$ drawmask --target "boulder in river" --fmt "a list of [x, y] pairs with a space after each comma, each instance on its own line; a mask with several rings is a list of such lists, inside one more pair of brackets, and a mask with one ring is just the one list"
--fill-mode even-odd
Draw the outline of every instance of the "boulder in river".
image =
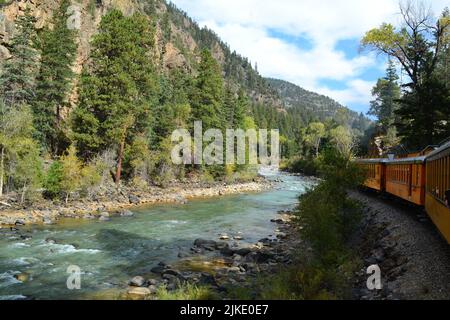
[[15, 225], [18, 226], [22, 226], [26, 224], [24, 219], [18, 219], [15, 221]]
[[180, 275], [180, 274], [177, 270], [171, 269], [166, 269], [168, 270], [164, 270], [162, 274], [164, 275], [162, 276], [167, 275], [171, 275], [176, 276], [176, 277]]
[[207, 248], [205, 249], [212, 248], [216, 248], [217, 246], [217, 242], [213, 240], [197, 239], [194, 241], [194, 245], [197, 247], [202, 248]]
[[26, 282], [30, 279], [30, 275], [29, 274], [24, 272], [25, 273], [21, 273], [14, 275], [14, 278], [21, 282]]
[[128, 210], [123, 210], [120, 214], [121, 217], [130, 217], [134, 216], [134, 213]]
[[165, 271], [171, 268], [164, 262], [159, 262], [159, 264], [155, 267], [151, 269], [151, 272], [158, 274], [162, 274]]
[[146, 283], [145, 279], [141, 276], [136, 276], [132, 278], [129, 283], [130, 286], [139, 287], [143, 287]]
[[45, 242], [49, 244], [56, 244], [57, 242], [57, 240], [56, 239], [52, 237], [49, 237], [45, 239]]
[[245, 256], [249, 254], [249, 253], [253, 251], [249, 248], [241, 248], [237, 250], [235, 250], [235, 253], [241, 256]]

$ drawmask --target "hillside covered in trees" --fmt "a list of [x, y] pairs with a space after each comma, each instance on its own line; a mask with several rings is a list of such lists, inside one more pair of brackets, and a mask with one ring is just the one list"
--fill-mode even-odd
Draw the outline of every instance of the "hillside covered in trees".
[[162, 0], [129, 0], [91, 1], [49, 0], [40, 2], [9, 2], [2, 5], [0, 13], [0, 156], [0, 194], [17, 194], [21, 203], [41, 197], [69, 200], [73, 196], [92, 196], [99, 188], [109, 185], [145, 188], [195, 176], [206, 181], [225, 179], [229, 181], [252, 178], [256, 171], [250, 166], [175, 166], [170, 160], [171, 134], [176, 128], [184, 128], [192, 132], [194, 121], [203, 121], [203, 129], [250, 128], [280, 129], [282, 157], [317, 154], [322, 140], [337, 141], [353, 146], [356, 138], [362, 136], [368, 125], [367, 119], [348, 110], [329, 99], [285, 83], [263, 78], [248, 59], [231, 50], [213, 31], [200, 27], [182, 11]]

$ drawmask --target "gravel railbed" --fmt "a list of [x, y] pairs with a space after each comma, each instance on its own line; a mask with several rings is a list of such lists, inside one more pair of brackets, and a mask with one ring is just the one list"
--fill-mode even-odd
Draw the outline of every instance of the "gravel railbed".
[[364, 262], [365, 268], [375, 263], [380, 266], [383, 289], [378, 291], [370, 291], [366, 289], [367, 274], [365, 269], [360, 270], [355, 286], [354, 295], [355, 299], [372, 300], [388, 299], [425, 300], [450, 300], [450, 247], [428, 217], [423, 208], [414, 206], [393, 197], [376, 193], [369, 190], [351, 192], [351, 197], [362, 202], [365, 207], [364, 221], [358, 236], [360, 249]]

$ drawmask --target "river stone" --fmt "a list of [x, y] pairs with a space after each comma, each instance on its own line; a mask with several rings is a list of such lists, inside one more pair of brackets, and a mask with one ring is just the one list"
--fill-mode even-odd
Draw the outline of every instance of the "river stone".
[[166, 264], [163, 262], [159, 262], [159, 263], [155, 268], [154, 266], [151, 270], [151, 272], [158, 274], [162, 274], [165, 271], [171, 268]]
[[198, 247], [209, 249], [210, 248], [216, 248], [217, 244], [217, 242], [213, 240], [197, 239], [194, 241], [194, 245]]
[[57, 240], [55, 238], [51, 237], [47, 238], [45, 240], [46, 243], [51, 244], [56, 244], [57, 242]]
[[156, 294], [158, 290], [156, 286], [154, 285], [150, 285], [148, 288], [151, 294]]
[[30, 235], [20, 235], [20, 239], [23, 240], [27, 241], [28, 240], [32, 239], [32, 236]]
[[223, 234], [221, 235], [220, 235], [219, 239], [222, 240], [229, 240], [230, 238], [227, 234]]
[[103, 211], [105, 212], [101, 212], [100, 215], [102, 217], [108, 217], [109, 219], [110, 215], [109, 212]]
[[234, 251], [227, 246], [228, 247], [225, 247], [221, 249], [220, 248], [220, 253], [225, 256], [232, 256], [234, 253]]
[[249, 248], [240, 248], [242, 249], [235, 250], [235, 253], [241, 256], [246, 256], [253, 251]]
[[99, 221], [103, 222], [110, 221], [110, 218], [106, 216], [101, 216], [99, 219]]
[[44, 218], [43, 220], [43, 224], [47, 225], [51, 225], [55, 223], [49, 218]]
[[128, 210], [125, 210], [121, 212], [120, 215], [120, 216], [125, 217], [130, 217], [134, 216], [134, 213]]
[[163, 274], [163, 278], [164, 276], [165, 275], [169, 275], [176, 276], [176, 277], [180, 275], [180, 274], [177, 270], [171, 269], [166, 269], [168, 270], [164, 270], [162, 274]]
[[145, 284], [145, 279], [141, 276], [136, 276], [131, 279], [129, 283], [130, 286], [139, 287], [143, 287]]
[[14, 278], [21, 282], [26, 282], [30, 279], [30, 275], [27, 273], [21, 273], [14, 275]]
[[18, 219], [15, 221], [15, 225], [17, 226], [21, 226], [25, 225], [25, 220], [23, 219]]
[[139, 299], [143, 299], [148, 296], [152, 294], [151, 290], [149, 288], [143, 287], [134, 287], [127, 292], [130, 297], [133, 298]]
[[130, 204], [136, 205], [140, 203], [142, 201], [137, 196], [130, 194], [128, 197]]

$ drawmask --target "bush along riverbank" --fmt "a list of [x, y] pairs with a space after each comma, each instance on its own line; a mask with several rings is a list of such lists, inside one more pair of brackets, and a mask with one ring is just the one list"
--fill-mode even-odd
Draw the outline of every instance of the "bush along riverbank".
[[118, 191], [113, 184], [104, 187], [89, 197], [75, 199], [68, 202], [62, 201], [54, 201], [42, 199], [26, 206], [14, 201], [3, 202], [0, 206], [0, 226], [19, 226], [27, 224], [52, 224], [63, 218], [90, 219], [107, 219], [111, 215], [133, 215], [129, 210], [136, 207], [160, 203], [186, 203], [189, 199], [210, 197], [235, 194], [246, 192], [260, 192], [271, 188], [274, 184], [260, 176], [246, 180], [227, 182], [209, 182], [194, 180], [187, 182], [175, 182], [165, 187], [148, 187], [144, 188], [130, 187], [121, 187]]
[[[347, 191], [356, 188], [363, 178], [363, 174], [345, 157], [333, 150], [327, 150], [321, 157], [320, 171], [323, 178], [316, 187], [300, 197], [298, 208], [291, 212], [279, 212], [280, 217], [271, 221], [277, 225], [275, 238], [261, 239], [257, 244], [244, 248], [230, 246], [228, 242], [233, 239], [234, 235], [222, 235], [219, 241], [197, 239], [191, 253], [176, 266], [167, 266], [162, 262], [154, 271], [160, 274], [160, 280], [151, 279], [141, 284], [146, 288], [137, 290], [132, 286], [128, 291], [129, 298], [139, 292], [147, 298], [166, 299], [176, 298], [197, 299], [288, 299], [304, 300], [352, 299], [352, 288], [357, 273], [362, 267], [363, 260], [351, 247], [352, 238], [360, 223], [362, 215], [362, 206], [347, 195]], [[204, 252], [212, 252], [213, 256], [205, 259]], [[135, 283], [132, 279], [129, 284]]]
[[348, 158], [332, 148], [321, 153], [319, 169], [322, 179], [316, 187], [299, 198], [299, 203], [293, 222], [298, 232], [295, 236], [303, 240], [297, 250], [294, 262], [288, 268], [281, 268], [279, 272], [266, 280], [260, 290], [261, 298], [272, 299], [344, 299], [351, 298], [352, 284], [355, 272], [359, 269], [361, 261], [357, 253], [352, 251], [349, 243], [360, 222], [362, 209], [359, 203], [349, 198], [346, 191], [355, 188], [362, 182], [364, 175]]

